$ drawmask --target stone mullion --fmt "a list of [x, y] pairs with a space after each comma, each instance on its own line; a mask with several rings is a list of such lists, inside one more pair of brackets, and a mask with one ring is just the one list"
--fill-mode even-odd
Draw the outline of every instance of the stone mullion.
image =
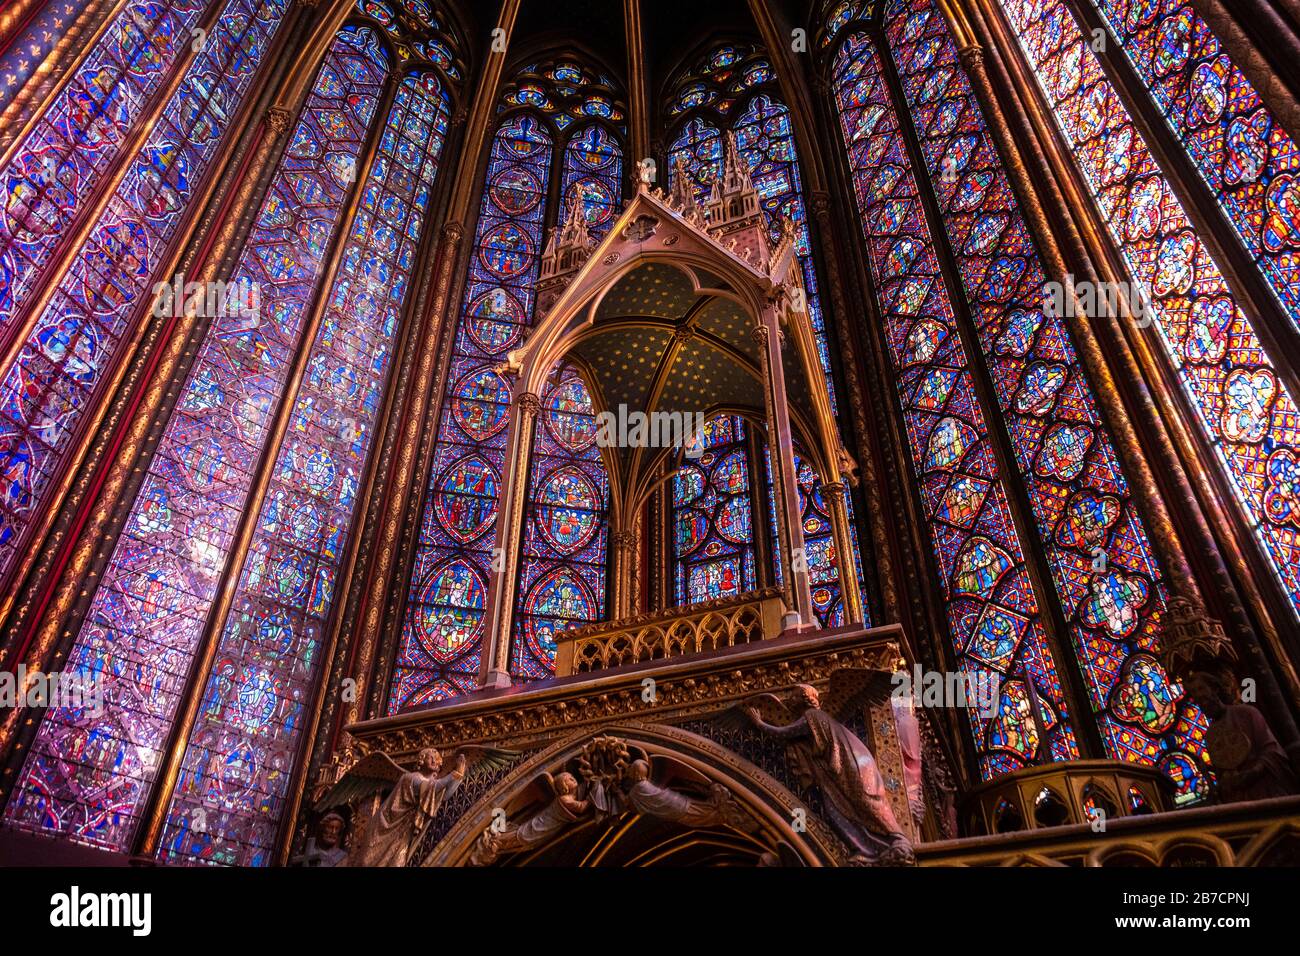
[[[1118, 316], [1098, 317], [1096, 336], [1088, 323], [1075, 324], [1076, 342], [1087, 365], [1113, 363], [1115, 373], [1098, 386], [1103, 405], [1118, 405], [1118, 415], [1106, 408], [1122, 458], [1136, 456], [1138, 468], [1131, 483], [1174, 592], [1200, 608], [1208, 601], [1213, 612], [1228, 623], [1244, 659], [1259, 673], [1279, 736], [1297, 738], [1294, 724], [1250, 614], [1255, 614], [1292, 699], [1300, 698], [1300, 684], [1272, 621], [1278, 613], [1289, 615], [1289, 606], [1269, 607], [1253, 582], [1258, 575], [1272, 581], [1271, 569], [1249, 566], [1242, 555], [1257, 556], [1258, 546], [1251, 531], [1243, 525], [1212, 449], [1205, 446], [1183, 392], [1154, 338]], [[1058, 215], [1041, 219], [1041, 232], [1060, 241], [1069, 266], [1052, 264], [1057, 276], [1071, 269], [1081, 281], [1128, 281], [1128, 269], [1096, 220], [1076, 220], [1066, 211], [1092, 209], [1091, 199], [1056, 132], [1053, 118], [1037, 96], [1036, 82], [1019, 55], [1014, 37], [991, 0], [981, 0], [972, 24], [991, 51], [990, 61], [1008, 102], [1009, 133], [1022, 143], [1032, 177]], [[1231, 542], [1221, 550], [1211, 523]], [[1189, 478], [1189, 464], [1199, 490]], [[1134, 411], [1131, 419], [1121, 401]]]
[[[753, 544], [757, 587], [762, 588], [776, 586], [775, 562], [773, 554], [772, 541], [777, 529], [772, 527], [768, 505], [769, 488], [763, 454], [767, 442], [752, 422], [746, 422], [746, 449], [750, 475], [751, 540]], [[665, 485], [665, 495], [671, 495], [672, 481]], [[670, 533], [675, 533], [675, 526], [670, 529]], [[675, 564], [670, 557], [670, 566]]]

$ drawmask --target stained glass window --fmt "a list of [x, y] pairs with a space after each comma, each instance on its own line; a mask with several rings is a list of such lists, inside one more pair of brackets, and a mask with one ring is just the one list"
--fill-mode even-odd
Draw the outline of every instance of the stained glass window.
[[[152, 297], [148, 295], [167, 250], [209, 168], [287, 7], [288, 0], [230, 0], [99, 216], [28, 331], [21, 329], [21, 307], [30, 300], [56, 240], [67, 231], [83, 200], [112, 159], [163, 65], [160, 57], [190, 6], [176, 3], [153, 41], [128, 56], [118, 47], [95, 70], [84, 66], [75, 84], [59, 98], [2, 178], [6, 192], [4, 220], [0, 227], [0, 327], [25, 341], [0, 383], [0, 576], [9, 570], [23, 537], [62, 467], [72, 437], [99, 395], [121, 344]], [[105, 103], [91, 102], [88, 91], [112, 88]], [[127, 10], [153, 10], [154, 4], [135, 4]], [[127, 58], [133, 66], [123, 74], [120, 59]]]
[[[935, 566], [945, 593], [949, 628], [960, 669], [970, 674], [994, 674], [1005, 689], [997, 715], [969, 712], [984, 778], [1045, 760], [1078, 757], [1061, 685], [996, 457], [988, 437], [988, 414], [977, 394], [900, 128], [873, 44], [863, 33], [848, 35], [835, 60], [834, 88], [871, 270], [913, 468], [927, 522]], [[1050, 747], [1041, 747], [1040, 727], [1047, 730]]]
[[[408, 75], [398, 87], [375, 157], [362, 187], [360, 208], [351, 224], [286, 437], [280, 449], [252, 543], [185, 755], [163, 838], [163, 857], [245, 865], [265, 864], [272, 849], [306, 715], [320, 667], [325, 630], [387, 378], [394, 339], [400, 320], [449, 119], [448, 98], [434, 73]], [[200, 832], [191, 826], [199, 809], [211, 814]]]
[[[896, 65], [930, 186], [939, 205], [941, 234], [951, 247], [962, 286], [959, 292], [1011, 442], [1015, 468], [1027, 499], [1073, 651], [1106, 752], [1113, 757], [1160, 765], [1186, 794], [1203, 787], [1205, 717], [1164, 675], [1156, 659], [1158, 622], [1164, 609], [1164, 582], [1130, 489], [1063, 320], [1045, 308], [1045, 273], [941, 12], [930, 0], [893, 0], [884, 11], [884, 36]], [[846, 46], [840, 52], [837, 95], [844, 101], [845, 87], [859, 77], [843, 61], [853, 55]], [[901, 269], [916, 261], [924, 250], [911, 247], [899, 253]], [[904, 207], [886, 203], [882, 214], [898, 218]]]
[[[168, 735], [241, 518], [252, 480], [324, 271], [326, 256], [388, 73], [389, 58], [368, 26], [342, 29], [323, 62], [231, 279], [260, 289], [258, 314], [216, 316], [175, 407], [64, 669], [103, 681], [105, 704], [101, 715], [58, 707], [47, 712], [5, 813], [10, 821], [64, 832], [107, 848], [127, 848], [167, 745]], [[207, 765], [208, 777], [232, 788], [209, 822], [220, 832], [229, 813], [272, 811], [268, 790], [292, 767], [278, 758], [258, 766], [250, 733], [261, 719], [282, 716], [290, 701], [274, 696], [274, 677], [256, 667], [257, 649], [247, 648], [248, 659], [216, 663], [196, 734], [228, 692], [243, 696]], [[292, 435], [287, 445], [298, 486], [318, 485], [330, 460], [327, 442], [299, 459]], [[289, 628], [258, 634], [268, 656], [285, 636], [301, 651], [310, 638]], [[314, 577], [303, 598], [322, 598]], [[243, 860], [265, 862], [255, 849]]]
[[[1095, 4], [1167, 122], [1292, 320], [1300, 326], [1300, 180], [1300, 147], [1276, 120], [1202, 18], [1186, 0], [1095, 0]], [[1072, 35], [1078, 30], [1072, 21], [1054, 21], [1053, 40]], [[1026, 3], [1010, 4], [1019, 20]]]
[[752, 483], [748, 427], [743, 417], [726, 415], [708, 419], [702, 435], [703, 454], [683, 466], [672, 479], [673, 523], [672, 533], [677, 603], [683, 605], [736, 596], [755, 589], [757, 581], [752, 523]]
[[524, 113], [503, 125], [494, 137], [462, 311], [448, 377], [451, 386], [442, 406], [430, 488], [428, 492], [389, 710], [469, 692], [478, 682], [486, 593], [494, 558], [495, 526], [506, 445], [511, 386], [495, 369], [531, 323], [552, 155], [552, 138], [536, 117]]
[[[623, 109], [608, 79], [565, 57], [549, 64], [531, 64], [506, 83], [499, 108], [503, 120], [493, 140], [460, 319], [457, 326], [413, 570], [405, 619], [388, 701], [389, 713], [472, 691], [479, 684], [487, 588], [497, 555], [496, 524], [507, 441], [510, 387], [496, 368], [534, 322], [535, 289], [545, 227], [562, 219], [577, 201], [594, 236], [605, 233], [621, 206], [623, 154], [612, 129], [590, 118], [621, 119]], [[509, 666], [515, 679], [535, 679], [553, 672], [554, 632], [571, 624], [596, 619], [605, 614], [606, 515], [609, 485], [591, 435], [591, 403], [581, 379], [570, 369], [560, 369], [543, 399], [535, 434]], [[560, 178], [561, 197], [556, 209], [547, 209], [552, 174]]]
[[1198, 236], [1183, 208], [1069, 13], [1057, 2], [1003, 4], [1008, 16], [1023, 27], [1020, 42], [1118, 247], [1151, 306], [1151, 317], [1206, 435], [1218, 453], [1234, 489], [1296, 608], [1300, 611], [1300, 420], [1294, 400], [1276, 374], [1247, 314], [1238, 306], [1220, 269]]
[[57, 45], [89, 5], [90, 0], [47, 0], [33, 15], [32, 19], [10, 41], [0, 58], [0, 109], [4, 109], [56, 50]]
[[548, 676], [554, 671], [555, 634], [567, 628], [598, 620], [604, 616], [606, 582], [607, 530], [609, 486], [596, 441], [596, 423], [586, 387], [573, 366], [562, 365], [542, 398], [535, 429], [526, 506], [510, 672], [518, 678], [533, 679]]
[[191, 31], [205, 9], [202, 0], [180, 0], [168, 3], [138, 0], [125, 5], [102, 35], [66, 86], [58, 93], [0, 173], [0, 186], [3, 190], [3, 219], [0, 223], [0, 334], [9, 332], [23, 304], [39, 289], [42, 271], [96, 185], [118, 157], [123, 142], [175, 65], [191, 49]]

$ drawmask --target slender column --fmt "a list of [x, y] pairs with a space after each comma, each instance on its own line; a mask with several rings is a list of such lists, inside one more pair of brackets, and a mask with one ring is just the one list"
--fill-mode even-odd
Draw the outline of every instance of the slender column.
[[609, 552], [611, 559], [611, 568], [610, 575], [613, 583], [610, 614], [611, 619], [617, 620], [626, 618], [634, 614], [634, 594], [637, 587], [635, 558], [639, 547], [639, 536], [636, 530], [632, 528], [610, 529], [609, 536]]
[[771, 301], [764, 306], [760, 324], [751, 329], [763, 355], [762, 363], [766, 409], [769, 428], [769, 451], [772, 461], [779, 544], [784, 572], [784, 584], [789, 610], [782, 624], [784, 630], [817, 628], [817, 622], [813, 610], [807, 554], [799, 514], [797, 482], [788, 401], [784, 380], [781, 352], [781, 338], [776, 303]]
[[497, 548], [495, 552], [484, 620], [487, 626], [483, 643], [484, 653], [481, 668], [481, 680], [484, 687], [510, 687], [509, 655], [515, 596], [517, 585], [519, 552], [522, 542], [529, 469], [536, 421], [541, 405], [539, 397], [530, 391], [518, 394], [512, 404], [509, 438], [506, 455], [507, 472], [500, 501], [496, 533]]
[[640, 7], [641, 0], [624, 0], [624, 21], [628, 63], [629, 121], [629, 146], [633, 163], [650, 156], [650, 112], [648, 90], [648, 80], [644, 47], [644, 39]]
[[860, 584], [853, 555], [846, 498], [847, 490], [845, 483], [838, 481], [822, 485], [823, 498], [829, 508], [837, 557], [837, 566], [844, 612], [845, 625], [862, 623], [864, 618], [861, 597]]

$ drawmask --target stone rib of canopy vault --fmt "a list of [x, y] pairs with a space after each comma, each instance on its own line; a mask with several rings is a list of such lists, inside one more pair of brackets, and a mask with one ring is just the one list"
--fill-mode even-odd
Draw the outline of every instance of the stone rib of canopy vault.
[[[595, 415], [624, 406], [633, 411], [732, 412], [745, 415], [766, 431], [771, 454], [777, 527], [786, 604], [785, 630], [817, 629], [801, 525], [794, 455], [795, 441], [823, 477], [831, 512], [847, 624], [862, 623], [863, 613], [845, 506], [846, 484], [856, 483], [853, 460], [841, 445], [818, 355], [790, 227], [772, 247], [754, 187], [731, 142], [723, 173], [703, 209], [685, 190], [670, 196], [642, 182], [614, 225], [594, 247], [576, 209], [551, 237], [543, 259], [538, 306], [543, 315], [521, 347], [509, 353], [504, 372], [513, 378], [506, 461], [496, 535], [501, 552], [492, 576], [487, 601], [488, 632], [482, 672], [484, 686], [509, 686], [508, 662], [534, 423], [548, 376], [564, 360], [577, 366], [586, 380]], [[637, 508], [677, 469], [681, 448], [601, 448], [611, 487], [611, 541], [626, 540], [635, 533]], [[608, 374], [608, 337], [628, 334], [653, 337], [662, 350], [650, 370], [639, 379], [615, 383]], [[679, 307], [657, 315], [628, 315], [612, 305], [626, 285], [648, 275], [677, 282]], [[633, 547], [616, 547], [613, 571], [616, 613], [626, 613]], [[693, 392], [684, 379], [706, 357], [718, 382], [715, 394]]]

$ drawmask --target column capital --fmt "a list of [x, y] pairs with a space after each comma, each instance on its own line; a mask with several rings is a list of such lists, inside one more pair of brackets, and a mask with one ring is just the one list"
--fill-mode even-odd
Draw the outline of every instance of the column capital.
[[529, 392], [524, 392], [517, 395], [515, 399], [515, 404], [520, 408], [521, 412], [525, 417], [530, 419], [536, 416], [540, 410], [541, 404], [539, 397], [535, 393]]
[[291, 121], [291, 114], [289, 110], [279, 106], [272, 106], [267, 109], [266, 118], [267, 126], [274, 136], [279, 136], [287, 130]]
[[958, 55], [964, 67], [968, 70], [983, 70], [983, 49], [978, 43], [972, 42], [958, 49]]

